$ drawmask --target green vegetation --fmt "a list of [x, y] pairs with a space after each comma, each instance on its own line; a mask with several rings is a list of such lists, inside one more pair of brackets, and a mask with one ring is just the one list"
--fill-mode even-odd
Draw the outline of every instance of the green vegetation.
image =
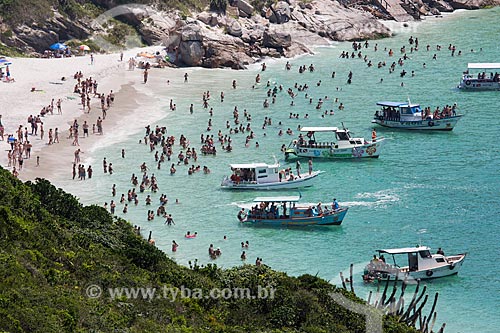
[[221, 13], [225, 13], [228, 5], [227, 0], [211, 0], [210, 3], [210, 10], [214, 12]]
[[[355, 302], [363, 303], [351, 293], [336, 288], [320, 278], [308, 275], [293, 278], [264, 266], [247, 265], [226, 270], [214, 266], [186, 268], [176, 264], [162, 252], [136, 234], [128, 222], [114, 218], [100, 206], [83, 206], [71, 195], [52, 186], [46, 179], [24, 184], [0, 168], [0, 319], [0, 331], [19, 332], [220, 332], [363, 332], [364, 318], [348, 311], [334, 302], [329, 296], [329, 292], [340, 292]], [[205, 296], [213, 288], [248, 288], [257, 296], [258, 286], [275, 287], [275, 297], [266, 299], [178, 298], [129, 299], [123, 296], [113, 299], [106, 294], [107, 288], [128, 287], [155, 287], [160, 291], [163, 286], [173, 287], [200, 288]], [[387, 316], [385, 323], [387, 332], [416, 332]], [[104, 292], [101, 298], [89, 298], [86, 294], [87, 287], [94, 284], [100, 286]]]
[[0, 42], [0, 54], [1, 56], [16, 57], [20, 57], [25, 56], [16, 49], [8, 46]]

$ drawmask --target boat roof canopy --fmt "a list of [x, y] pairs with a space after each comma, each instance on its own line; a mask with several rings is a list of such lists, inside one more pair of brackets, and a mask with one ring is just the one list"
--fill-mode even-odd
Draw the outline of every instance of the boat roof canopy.
[[300, 130], [300, 132], [335, 132], [339, 131], [338, 127], [302, 127]]
[[270, 168], [279, 167], [279, 164], [274, 164], [270, 165], [265, 163], [248, 163], [244, 164], [230, 164], [230, 167], [234, 169], [246, 169], [265, 168]]
[[385, 253], [393, 255], [393, 254], [397, 254], [412, 253], [421, 251], [430, 250], [430, 248], [426, 246], [420, 246], [418, 247], [399, 248], [393, 249], [386, 249], [376, 250], [380, 253]]
[[500, 69], [500, 63], [468, 63], [468, 69]]
[[258, 197], [253, 200], [255, 202], [297, 202], [300, 200], [300, 196], [277, 196], [275, 197]]
[[406, 107], [410, 106], [411, 107], [416, 107], [420, 105], [418, 104], [410, 104], [409, 106], [408, 102], [394, 102], [384, 101], [382, 102], [377, 102], [377, 105], [381, 106], [394, 107]]

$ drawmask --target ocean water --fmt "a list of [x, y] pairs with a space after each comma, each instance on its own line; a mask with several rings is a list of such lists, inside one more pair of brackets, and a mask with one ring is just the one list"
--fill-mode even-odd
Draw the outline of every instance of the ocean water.
[[[158, 70], [152, 72], [147, 86], [137, 83], [133, 86], [143, 94], [150, 96], [150, 103], [141, 103], [134, 115], [123, 120], [118, 131], [106, 142], [101, 142], [86, 156], [92, 161], [95, 174], [93, 181], [74, 182], [63, 179], [57, 182], [88, 204], [110, 202], [112, 183], [117, 185], [118, 193], [115, 202], [132, 187], [130, 180], [132, 172], [140, 176], [139, 164], [146, 162], [159, 181], [160, 189], [157, 194], [142, 193], [138, 207], [131, 205], [127, 215], [121, 213], [122, 205], [117, 205], [118, 215], [141, 227], [145, 238], [151, 230], [156, 244], [177, 262], [184, 265], [196, 258], [200, 264], [215, 263], [223, 268], [241, 265], [241, 241], [249, 241], [247, 263], [254, 263], [257, 256], [273, 268], [293, 275], [316, 274], [339, 285], [339, 271], [346, 271], [351, 263], [355, 264], [355, 289], [363, 298], [375, 286], [362, 284], [361, 274], [364, 266], [378, 248], [405, 247], [420, 244], [443, 249], [448, 254], [467, 252], [468, 256], [458, 276], [426, 282], [430, 295], [439, 292], [437, 323], [447, 322], [446, 332], [497, 332], [500, 325], [499, 294], [500, 290], [499, 239], [498, 217], [500, 213], [500, 159], [497, 133], [500, 128], [500, 92], [463, 92], [455, 88], [468, 62], [500, 62], [500, 8], [470, 12], [464, 11], [407, 27], [397, 26], [395, 37], [370, 42], [369, 48], [360, 50], [375, 65], [369, 69], [363, 59], [339, 59], [342, 50], [352, 52], [351, 43], [336, 43], [329, 47], [316, 49], [316, 54], [290, 60], [292, 70], [284, 70], [285, 60], [266, 61], [267, 71], [254, 64], [248, 71], [181, 69], [172, 75]], [[456, 103], [464, 116], [452, 133], [403, 132], [377, 128], [378, 135], [388, 139], [380, 158], [371, 160], [333, 161], [314, 160], [314, 169], [325, 170], [313, 187], [301, 190], [304, 203], [330, 202], [333, 197], [350, 208], [342, 226], [283, 229], [246, 226], [237, 222], [238, 204], [251, 202], [255, 196], [270, 194], [259, 192], [233, 192], [220, 189], [221, 178], [230, 173], [229, 163], [273, 162], [273, 155], [285, 164], [280, 148], [295, 138], [297, 126], [346, 126], [357, 136], [370, 137], [372, 116], [377, 109], [375, 103], [382, 100], [405, 101], [409, 98], [414, 103], [433, 107]], [[219, 129], [228, 134], [224, 124], [232, 119], [232, 110], [237, 105], [244, 126], [243, 109], [251, 114], [251, 125], [256, 137], [245, 148], [245, 134], [232, 134], [233, 153], [219, 152], [216, 157], [200, 155], [195, 165], [208, 166], [212, 172], [208, 175], [197, 173], [188, 177], [186, 166], [178, 166], [176, 175], [170, 176], [168, 161], [158, 170], [148, 146], [138, 143], [143, 136], [145, 124], [166, 126], [169, 134], [177, 138], [184, 134], [199, 153], [201, 132], [216, 135]], [[158, 197], [163, 193], [169, 197], [167, 212], [173, 215], [175, 226], [167, 226], [157, 217], [148, 223], [145, 212], [158, 207]], [[291, 106], [286, 90], [296, 84], [308, 84], [312, 105], [300, 91]], [[282, 84], [284, 88], [273, 105], [264, 110], [268, 79], [271, 87]], [[210, 105], [214, 110], [212, 131], [206, 131], [209, 114], [202, 106], [202, 93], [209, 90], [211, 94]], [[391, 63], [402, 57], [400, 49], [405, 44], [409, 58], [390, 75], [388, 70]], [[101, 162], [104, 156], [113, 164], [116, 174], [102, 174]], [[210, 244], [221, 248], [223, 255], [212, 262], [207, 251]], [[410, 54], [408, 42], [410, 36], [419, 37], [419, 50]], [[298, 74], [298, 66], [314, 64], [316, 71]], [[315, 109], [317, 99], [328, 97], [321, 111]], [[262, 126], [265, 116], [272, 117], [272, 125], [263, 130]], [[199, 232], [196, 239], [183, 238], [186, 231]], [[167, 110], [171, 98], [178, 105], [175, 113]], [[152, 194], [154, 204], [146, 207], [144, 200], [147, 194]], [[170, 251], [172, 239], [180, 245], [176, 254]], [[294, 135], [278, 136], [279, 129], [294, 131]], [[257, 74], [262, 75], [261, 84], [252, 88]], [[457, 46], [454, 58], [448, 48], [449, 43]], [[346, 83], [349, 70], [353, 72], [353, 84]], [[301, 114], [299, 119], [289, 119], [289, 112]], [[322, 116], [322, 111], [335, 110], [335, 115]], [[271, 193], [294, 195], [297, 190]], [[378, 69], [378, 61], [386, 61], [388, 66]], [[184, 72], [189, 73], [189, 83], [183, 83]], [[188, 113], [191, 102], [195, 105], [194, 114]], [[126, 159], [120, 157], [121, 149], [126, 149]], [[398, 74], [403, 69], [409, 73], [403, 78]], [[233, 79], [237, 80], [237, 89], [230, 87]], [[394, 49], [394, 57], [388, 57], [388, 49]], [[225, 92], [225, 100], [221, 104], [219, 94]], [[346, 106], [343, 111], [337, 109], [341, 101]], [[174, 148], [174, 160], [180, 149], [178, 145]]]

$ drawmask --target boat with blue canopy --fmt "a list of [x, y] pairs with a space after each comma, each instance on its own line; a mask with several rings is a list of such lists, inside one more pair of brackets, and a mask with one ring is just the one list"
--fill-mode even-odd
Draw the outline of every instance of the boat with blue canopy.
[[285, 226], [300, 226], [323, 225], [340, 225], [348, 211], [348, 207], [339, 207], [335, 199], [330, 208], [326, 205], [322, 205], [322, 203], [315, 204], [299, 205], [298, 202], [302, 196], [276, 196], [274, 197], [258, 197], [253, 200], [254, 204], [248, 212], [243, 207], [238, 214], [238, 219], [243, 223], [250, 223], [256, 225]]
[[376, 111], [372, 122], [381, 126], [390, 128], [414, 130], [434, 130], [451, 131], [463, 115], [456, 113], [457, 105], [455, 104], [450, 106], [446, 105], [441, 111], [438, 106], [433, 112], [429, 107], [422, 109], [420, 104], [414, 104], [410, 102], [398, 102], [385, 101], [376, 103], [383, 108]]

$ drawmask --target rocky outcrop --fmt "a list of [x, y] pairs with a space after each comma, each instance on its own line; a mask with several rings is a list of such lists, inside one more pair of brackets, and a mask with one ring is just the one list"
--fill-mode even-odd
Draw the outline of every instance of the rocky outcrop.
[[[92, 3], [111, 12], [115, 11], [114, 16], [134, 28], [141, 35], [135, 39], [137, 43], [142, 42], [148, 44], [163, 44], [176, 57], [171, 57], [176, 64], [184, 66], [225, 67], [240, 69], [262, 57], [289, 57], [309, 52], [312, 45], [327, 45], [333, 41], [346, 41], [381, 38], [391, 35], [391, 31], [376, 19], [387, 18], [389, 13], [374, 5], [373, 0], [324, 0], [300, 1], [292, 0], [268, 2], [259, 13], [254, 7], [251, 0], [231, 0], [225, 14], [206, 12], [202, 12], [187, 18], [177, 11], [162, 7], [155, 7], [158, 2], [151, 0], [152, 6], [129, 4], [116, 7], [121, 1], [113, 0], [92, 0]], [[95, 26], [90, 18], [71, 19], [67, 13], [60, 14], [61, 7], [56, 7], [39, 22], [25, 22], [10, 26], [0, 20], [0, 37], [4, 43], [27, 52], [42, 52], [55, 42], [73, 39], [84, 40], [96, 34], [106, 34], [113, 25], [108, 23], [109, 17]], [[417, 18], [421, 15], [434, 15], [459, 8], [474, 9], [490, 5], [500, 5], [500, 0], [422, 0], [404, 1], [390, 0]]]
[[277, 49], [281, 50], [289, 47], [292, 45], [290, 33], [282, 31], [276, 30], [270, 30], [268, 29], [264, 31], [262, 45], [265, 47]]

